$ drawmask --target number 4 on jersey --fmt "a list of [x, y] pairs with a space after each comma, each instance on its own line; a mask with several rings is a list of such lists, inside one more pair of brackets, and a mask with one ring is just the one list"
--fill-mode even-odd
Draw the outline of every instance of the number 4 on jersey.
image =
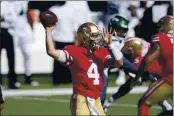
[[94, 78], [93, 84], [95, 85], [99, 85], [99, 75], [97, 67], [98, 66], [94, 63], [92, 63], [88, 70], [87, 74], [89, 78]]

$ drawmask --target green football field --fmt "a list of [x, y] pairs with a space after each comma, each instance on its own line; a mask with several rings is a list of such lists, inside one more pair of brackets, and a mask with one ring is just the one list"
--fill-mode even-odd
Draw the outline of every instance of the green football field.
[[[14, 115], [19, 116], [38, 115], [42, 116], [45, 115], [51, 116], [52, 115], [61, 115], [59, 116], [65, 115], [69, 115], [71, 114], [70, 109], [70, 99], [71, 95], [58, 95], [54, 96], [14, 96], [6, 97], [5, 102], [5, 107], [1, 113], [2, 116]], [[123, 116], [128, 116], [126, 115], [133, 116], [137, 116], [137, 103], [140, 98], [143, 95], [141, 94], [129, 94], [116, 101], [106, 114], [108, 115]], [[51, 79], [49, 78], [42, 78], [38, 77], [33, 79], [39, 81], [40, 85], [37, 87], [33, 87], [27, 86], [22, 84], [21, 89], [25, 90], [26, 89], [35, 90], [33, 89], [56, 88], [70, 88], [71, 86], [71, 84], [63, 84], [59, 86], [55, 86], [57, 87], [51, 85]], [[162, 109], [158, 106], [155, 106], [151, 108], [151, 114], [153, 115], [157, 115], [161, 110]], [[115, 86], [113, 81], [115, 81], [115, 79], [111, 78], [109, 80], [109, 85], [111, 86]], [[5, 90], [8, 87], [4, 85]], [[22, 82], [22, 76], [20, 81]], [[109, 97], [110, 95], [106, 96]], [[6, 84], [6, 79], [5, 82]]]
[[[19, 96], [20, 97], [12, 97], [6, 98], [5, 108], [2, 112], [2, 116], [9, 115], [15, 115], [20, 116], [20, 115], [24, 116], [31, 115], [70, 115], [70, 97], [72, 96], [59, 96], [41, 97], [26, 97], [28, 96], [23, 97]], [[130, 95], [130, 94], [120, 99], [116, 102], [114, 103], [112, 107], [108, 110], [107, 115], [125, 116], [128, 115], [137, 116], [137, 102], [141, 95], [140, 94], [136, 95]], [[151, 108], [151, 114], [155, 115], [159, 113], [161, 110], [161, 108], [157, 106], [155, 106]]]

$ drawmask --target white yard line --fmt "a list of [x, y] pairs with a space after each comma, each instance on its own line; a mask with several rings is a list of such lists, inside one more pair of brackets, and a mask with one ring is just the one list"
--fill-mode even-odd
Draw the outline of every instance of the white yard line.
[[[55, 88], [51, 89], [28, 89], [12, 90], [5, 90], [3, 91], [4, 93], [5, 98], [7, 96], [45, 96], [60, 95], [71, 95], [72, 93], [72, 88]], [[147, 87], [135, 87], [134, 89], [129, 92], [132, 94], [139, 94], [144, 93], [147, 89]], [[112, 94], [116, 92], [117, 92], [119, 87], [108, 87], [107, 92], [108, 94]]]
[[[67, 103], [70, 103], [70, 100], [64, 99], [52, 99], [37, 97], [27, 97], [18, 96], [14, 97], [9, 97], [17, 100], [32, 100], [37, 101], [52, 102]], [[113, 103], [112, 106], [119, 107], [117, 106], [122, 107], [137, 108], [137, 105], [135, 104], [123, 104]], [[159, 110], [160, 108], [161, 110], [161, 108], [157, 106], [154, 106], [151, 108]]]

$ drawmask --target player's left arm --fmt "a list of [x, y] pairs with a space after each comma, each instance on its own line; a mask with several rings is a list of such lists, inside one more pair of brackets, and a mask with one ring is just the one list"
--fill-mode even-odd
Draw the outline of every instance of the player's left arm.
[[112, 44], [112, 39], [114, 31], [112, 33], [112, 27], [108, 33], [108, 30], [104, 31], [103, 29], [103, 39], [108, 48], [108, 49], [110, 53], [110, 57], [106, 59], [105, 64], [107, 64], [108, 66], [108, 64], [112, 66], [113, 67], [119, 67], [123, 65], [123, 55], [119, 49], [120, 48], [118, 48]]

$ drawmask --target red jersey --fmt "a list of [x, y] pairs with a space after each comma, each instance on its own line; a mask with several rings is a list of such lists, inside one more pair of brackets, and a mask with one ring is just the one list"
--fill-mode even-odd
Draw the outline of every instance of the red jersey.
[[[136, 57], [133, 62], [133, 64], [137, 67], [139, 67], [148, 51], [150, 50], [150, 46], [149, 42], [146, 42], [145, 40], [137, 38], [132, 38], [132, 40], [137, 40], [141, 41], [142, 45], [142, 54], [141, 55]], [[163, 76], [163, 72], [161, 67], [157, 60], [154, 60], [148, 67], [147, 69], [149, 73], [156, 75], [160, 77]]]
[[[163, 75], [162, 67], [161, 66], [158, 62], [158, 60], [154, 60], [148, 67], [147, 69], [149, 73], [156, 75], [159, 77], [162, 77]], [[136, 58], [133, 63], [136, 67], [139, 67], [142, 62], [144, 58], [144, 56], [140, 56]]]
[[93, 53], [84, 48], [76, 46], [69, 45], [65, 47], [63, 51], [65, 52], [66, 56], [66, 60], [68, 64], [70, 63], [69, 67], [71, 71], [73, 87], [73, 92], [77, 94], [81, 94], [81, 95], [94, 98], [98, 98], [99, 97], [103, 87], [103, 82], [102, 78], [103, 72], [106, 56], [110, 55], [109, 54], [108, 50], [105, 48], [101, 48]]
[[173, 75], [173, 45], [171, 39], [173, 38], [171, 38], [166, 34], [157, 34], [157, 36], [156, 34], [152, 40], [153, 43], [158, 42], [160, 47], [160, 56], [158, 60], [159, 62], [162, 67], [163, 71], [163, 73], [166, 78], [163, 79], [170, 84], [173, 84], [172, 78], [174, 77], [170, 76], [167, 75]]

